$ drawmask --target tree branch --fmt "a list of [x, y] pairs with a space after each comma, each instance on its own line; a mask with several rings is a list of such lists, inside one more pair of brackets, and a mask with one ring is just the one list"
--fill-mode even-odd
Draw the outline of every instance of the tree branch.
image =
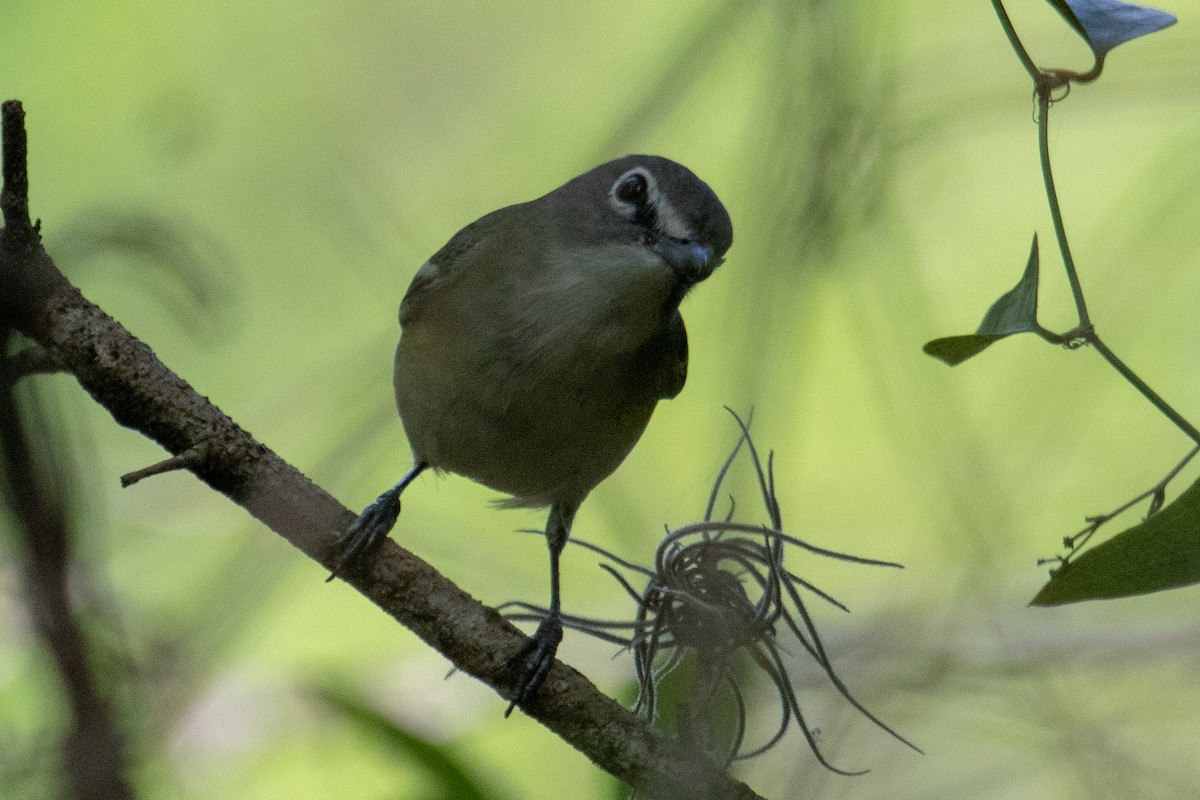
[[[138, 431], [162, 445], [173, 456], [202, 452], [203, 458], [183, 458], [185, 467], [328, 569], [336, 558], [335, 534], [345, 529], [356, 515], [253, 437], [159, 361], [152, 350], [88, 300], [60, 273], [41, 245], [37, 230], [29, 224], [23, 117], [19, 102], [7, 101], [3, 108], [4, 155], [2, 200], [5, 228], [0, 233], [0, 295], [11, 310], [14, 327], [37, 343], [122, 425]], [[668, 740], [605, 695], [576, 670], [557, 662], [541, 689], [523, 710], [611, 774], [640, 791], [655, 798], [750, 800], [759, 796], [699, 754]], [[342, 579], [449, 659], [460, 670], [480, 679], [507, 699], [511, 693], [507, 661], [525, 636], [495, 611], [472, 598], [422, 560], [389, 541], [343, 571]]]

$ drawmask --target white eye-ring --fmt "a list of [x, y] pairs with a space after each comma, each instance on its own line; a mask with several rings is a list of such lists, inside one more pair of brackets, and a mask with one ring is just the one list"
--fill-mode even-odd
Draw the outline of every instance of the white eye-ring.
[[642, 167], [635, 167], [624, 174], [615, 181], [609, 192], [610, 201], [615, 208], [624, 215], [632, 215], [649, 206], [657, 205], [658, 187], [652, 175]]
[[646, 168], [638, 166], [631, 169], [619, 177], [613, 184], [609, 192], [610, 203], [616, 212], [624, 218], [648, 226], [680, 240], [690, 240], [695, 238], [695, 234], [689, 225], [666, 196], [662, 194], [654, 177]]

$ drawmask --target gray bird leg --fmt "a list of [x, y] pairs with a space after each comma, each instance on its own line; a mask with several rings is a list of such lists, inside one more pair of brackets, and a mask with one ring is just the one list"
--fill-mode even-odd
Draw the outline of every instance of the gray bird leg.
[[512, 699], [505, 713], [507, 718], [515, 707], [522, 704], [535, 694], [553, 665], [556, 652], [563, 635], [559, 564], [559, 557], [569, 537], [570, 529], [578, 504], [555, 503], [550, 510], [547, 523], [546, 535], [550, 558], [551, 597], [547, 616], [541, 622], [533, 635], [528, 638], [510, 660], [510, 665], [516, 673], [516, 682]]
[[406, 487], [429, 466], [426, 462], [418, 461], [406, 475], [394, 486], [382, 494], [365, 509], [338, 538], [342, 551], [326, 582], [333, 580], [345, 566], [364, 552], [372, 548], [388, 534], [394, 525], [400, 511], [400, 496]]

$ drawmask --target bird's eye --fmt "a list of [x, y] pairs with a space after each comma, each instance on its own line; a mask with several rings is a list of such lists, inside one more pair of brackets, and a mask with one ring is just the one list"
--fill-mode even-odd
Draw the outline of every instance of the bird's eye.
[[621, 179], [614, 189], [614, 195], [618, 201], [631, 205], [640, 206], [645, 202], [648, 192], [648, 184], [644, 175], [634, 172]]

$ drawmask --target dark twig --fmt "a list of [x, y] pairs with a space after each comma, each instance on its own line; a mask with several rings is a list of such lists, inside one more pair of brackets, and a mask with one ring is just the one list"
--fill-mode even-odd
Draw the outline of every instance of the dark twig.
[[48, 351], [39, 345], [32, 345], [16, 352], [9, 358], [8, 369], [9, 378], [14, 382], [25, 376], [39, 374], [49, 374], [63, 371], [62, 365], [58, 363]]
[[186, 470], [195, 472], [203, 465], [208, 453], [208, 441], [201, 441], [179, 454], [141, 469], [122, 475], [120, 479], [122, 487], [128, 488], [145, 478], [173, 471]]
[[30, 221], [28, 203], [27, 136], [24, 124], [24, 109], [18, 100], [7, 100], [0, 107], [0, 134], [2, 138], [2, 153], [0, 157], [0, 171], [3, 177], [3, 187], [0, 191], [0, 210], [9, 239], [20, 239], [23, 245], [32, 234], [36, 239], [36, 232]]

